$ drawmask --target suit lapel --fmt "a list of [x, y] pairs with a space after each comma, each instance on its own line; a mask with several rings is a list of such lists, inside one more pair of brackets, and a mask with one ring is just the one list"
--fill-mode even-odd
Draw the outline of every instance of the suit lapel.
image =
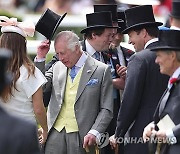
[[168, 89], [167, 88], [160, 102], [159, 109], [159, 118], [166, 105], [166, 103], [168, 99], [170, 94], [170, 90]]
[[87, 83], [96, 69], [97, 67], [97, 65], [95, 65], [95, 62], [93, 58], [89, 56], [88, 57], [84, 66], [80, 80], [77, 93], [76, 98], [75, 104], [84, 90], [86, 86]]
[[63, 98], [64, 98], [64, 94], [66, 83], [68, 70], [66, 66], [62, 64], [61, 65], [60, 69], [59, 67], [57, 67], [58, 71], [55, 70], [56, 73], [54, 74], [58, 74], [58, 84], [56, 88], [57, 90], [58, 88], [56, 95], [58, 102], [63, 102], [58, 99]]
[[[159, 115], [160, 117], [167, 103], [167, 101], [171, 93], [171, 92], [175, 85], [174, 84], [169, 88], [167, 88], [161, 100], [161, 102], [159, 108]], [[179, 80], [180, 76], [178, 76], [178, 80]]]

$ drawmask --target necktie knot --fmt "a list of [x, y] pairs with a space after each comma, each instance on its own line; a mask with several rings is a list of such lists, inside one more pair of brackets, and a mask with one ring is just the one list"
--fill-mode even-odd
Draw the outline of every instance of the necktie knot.
[[73, 66], [71, 69], [70, 73], [69, 74], [72, 80], [73, 81], [76, 75], [75, 67], [77, 66]]
[[100, 53], [96, 51], [94, 54], [95, 55], [95, 59], [99, 61], [100, 61]]

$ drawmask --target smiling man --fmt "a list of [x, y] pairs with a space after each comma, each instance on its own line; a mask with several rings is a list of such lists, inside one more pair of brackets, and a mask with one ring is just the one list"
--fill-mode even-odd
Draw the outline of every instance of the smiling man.
[[[149, 140], [150, 137], [153, 133], [159, 140], [159, 141], [163, 140], [168, 142], [165, 142], [159, 146], [157, 147], [161, 147], [160, 149], [160, 153], [163, 154], [178, 154], [180, 150], [180, 136], [179, 138], [180, 130], [180, 126], [179, 128], [180, 122], [180, 113], [179, 115], [180, 105], [179, 103], [180, 99], [180, 46], [180, 42], [179, 44], [180, 36], [180, 31], [176, 30], [168, 30], [164, 31], [160, 31], [159, 38], [159, 44], [151, 50], [156, 52], [157, 58], [156, 56], [156, 61], [160, 66], [160, 72], [169, 76], [170, 76], [170, 79], [168, 83], [167, 89], [162, 96], [157, 107], [156, 111], [154, 115], [154, 121], [145, 127], [143, 134], [143, 137], [145, 141]], [[169, 117], [169, 118], [174, 124], [173, 128], [167, 120], [166, 120], [165, 125], [165, 129], [156, 124], [163, 119], [165, 119], [164, 117]], [[157, 126], [159, 127], [154, 127]]]
[[[148, 50], [156, 44], [158, 33], [158, 26], [163, 24], [155, 21], [153, 13], [152, 6], [148, 5], [142, 6], [134, 7], [125, 11], [126, 19], [126, 29], [122, 32], [129, 35], [129, 41], [134, 47], [137, 52], [136, 54], [132, 55], [129, 61], [127, 69], [127, 74], [121, 107], [119, 111], [117, 122], [117, 126], [115, 134], [115, 137], [126, 138], [125, 134], [132, 138], [130, 140], [139, 140], [142, 136], [143, 130], [146, 125], [151, 121], [152, 121], [153, 115], [159, 100], [165, 89], [168, 79], [165, 75], [160, 74], [159, 67], [155, 62], [156, 55]], [[126, 154], [137, 154], [141, 153], [144, 154], [148, 153], [148, 144], [138, 143], [133, 142], [121, 145], [119, 150], [124, 152]]]

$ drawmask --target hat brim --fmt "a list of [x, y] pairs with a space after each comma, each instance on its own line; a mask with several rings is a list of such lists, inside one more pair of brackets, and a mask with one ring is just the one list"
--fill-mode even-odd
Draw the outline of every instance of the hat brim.
[[63, 14], [61, 18], [60, 18], [55, 26], [53, 31], [49, 39], [51, 40], [53, 37], [57, 29], [61, 22], [67, 14], [67, 12]]
[[161, 45], [154, 47], [149, 50], [156, 52], [160, 50], [171, 50], [180, 51], [180, 47], [164, 46], [162, 45], [160, 46]]
[[82, 32], [79, 33], [83, 33], [82, 34], [87, 32], [89, 30], [99, 28], [118, 28], [118, 26], [114, 26], [100, 25], [96, 25], [94, 26], [90, 26], [80, 31]]
[[123, 34], [127, 34], [128, 32], [134, 28], [144, 26], [158, 26], [156, 27], [163, 25], [163, 23], [159, 22], [145, 22], [143, 23], [134, 24], [134, 25], [128, 27], [122, 31]]

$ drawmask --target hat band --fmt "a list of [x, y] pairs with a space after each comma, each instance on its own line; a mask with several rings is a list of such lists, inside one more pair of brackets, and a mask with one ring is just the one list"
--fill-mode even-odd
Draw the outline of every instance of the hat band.
[[26, 37], [26, 35], [20, 28], [13, 26], [5, 26], [1, 28], [1, 32], [3, 33], [6, 32], [12, 32], [17, 33], [23, 36], [24, 37]]

